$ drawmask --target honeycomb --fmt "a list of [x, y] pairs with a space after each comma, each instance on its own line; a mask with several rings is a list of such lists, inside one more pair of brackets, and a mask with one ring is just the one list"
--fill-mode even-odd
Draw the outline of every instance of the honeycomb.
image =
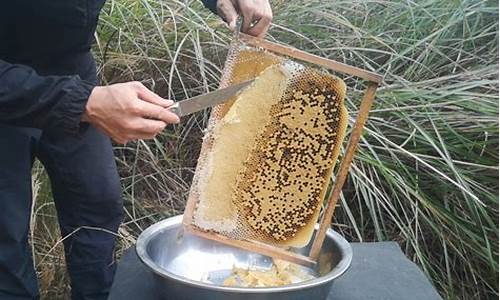
[[322, 203], [345, 133], [347, 122], [347, 112], [344, 106], [345, 85], [341, 79], [255, 48], [232, 47], [222, 80], [221, 87], [257, 77], [253, 84], [228, 103], [214, 109], [207, 130], [190, 194], [198, 200], [193, 219], [193, 224], [202, 229], [214, 231], [235, 239], [253, 240], [279, 246], [303, 247], [308, 243], [319, 215]]
[[[275, 65], [283, 62], [283, 58], [264, 51], [253, 48], [233, 46], [228, 55], [227, 64], [225, 69], [231, 69], [231, 72], [226, 72], [223, 74], [221, 87], [228, 86], [255, 78], [267, 68], [272, 65]], [[232, 99], [217, 108], [213, 113], [215, 114], [215, 119], [220, 118], [225, 115], [236, 99]]]
[[267, 270], [257, 270], [234, 267], [230, 276], [223, 281], [223, 286], [242, 287], [273, 287], [280, 286], [307, 281], [316, 278], [313, 275], [305, 271], [301, 266], [285, 261], [277, 259], [273, 259], [273, 263], [271, 269]]

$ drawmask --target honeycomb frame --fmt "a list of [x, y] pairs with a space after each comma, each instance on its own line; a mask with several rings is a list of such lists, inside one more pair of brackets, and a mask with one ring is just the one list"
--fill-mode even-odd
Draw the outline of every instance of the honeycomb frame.
[[[279, 246], [253, 240], [244, 240], [234, 239], [222, 234], [200, 228], [194, 224], [194, 216], [199, 197], [196, 192], [191, 191], [187, 202], [183, 220], [184, 228], [193, 234], [258, 253], [285, 260], [310, 266], [316, 263], [323, 242], [325, 238], [327, 229], [331, 226], [331, 220], [344, 183], [361, 134], [374, 98], [377, 87], [382, 81], [382, 77], [377, 74], [339, 62], [314, 55], [292, 48], [246, 35], [240, 34], [238, 40], [234, 40], [229, 51], [221, 80], [220, 89], [235, 83], [253, 78], [268, 66], [281, 61], [285, 58], [305, 62], [330, 69], [334, 71], [351, 75], [369, 81], [366, 89], [344, 154], [337, 172], [331, 196], [325, 204], [319, 225], [313, 238], [310, 250], [308, 255], [299, 254], [291, 250], [285, 249]], [[269, 61], [262, 61], [262, 67], [257, 67], [253, 70], [246, 70], [237, 76], [233, 76], [233, 80], [230, 79], [228, 70], [232, 69], [234, 61], [234, 56], [240, 53], [242, 46], [265, 50], [272, 54]], [[225, 114], [232, 104], [230, 100], [229, 103], [213, 107], [207, 128], [212, 128]], [[206, 162], [207, 154], [211, 148], [213, 141], [209, 138], [204, 138], [198, 162], [199, 166]], [[192, 183], [197, 186], [197, 183], [204, 174], [198, 174], [198, 166]]]

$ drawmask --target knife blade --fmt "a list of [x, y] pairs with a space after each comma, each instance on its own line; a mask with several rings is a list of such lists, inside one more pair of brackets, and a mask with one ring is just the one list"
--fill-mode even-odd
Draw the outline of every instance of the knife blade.
[[250, 85], [254, 80], [254, 79], [247, 81], [230, 86], [226, 88], [221, 89], [205, 94], [194, 97], [177, 102], [172, 105], [168, 109], [180, 117], [194, 113], [203, 109], [217, 105], [223, 103], [237, 94], [246, 87]]

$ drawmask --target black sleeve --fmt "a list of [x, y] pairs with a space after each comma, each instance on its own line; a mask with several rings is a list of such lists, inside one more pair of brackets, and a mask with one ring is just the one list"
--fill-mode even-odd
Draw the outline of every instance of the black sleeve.
[[202, 0], [202, 1], [206, 7], [210, 9], [214, 14], [217, 14], [217, 8], [216, 10], [217, 0]]
[[47, 131], [60, 130], [70, 133], [75, 133], [79, 130], [82, 115], [86, 104], [94, 85], [88, 82], [81, 80], [79, 76], [40, 76], [29, 66], [13, 64], [0, 60], [0, 123], [10, 125], [39, 128]]

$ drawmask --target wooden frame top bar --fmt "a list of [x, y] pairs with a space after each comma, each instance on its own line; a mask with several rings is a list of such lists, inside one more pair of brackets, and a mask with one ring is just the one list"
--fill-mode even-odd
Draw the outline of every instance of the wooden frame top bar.
[[352, 66], [336, 61], [328, 59], [293, 48], [250, 36], [242, 33], [239, 34], [239, 39], [249, 45], [257, 47], [261, 47], [268, 50], [318, 65], [323, 66], [336, 71], [351, 75], [380, 84], [383, 80], [383, 76], [357, 67]]

